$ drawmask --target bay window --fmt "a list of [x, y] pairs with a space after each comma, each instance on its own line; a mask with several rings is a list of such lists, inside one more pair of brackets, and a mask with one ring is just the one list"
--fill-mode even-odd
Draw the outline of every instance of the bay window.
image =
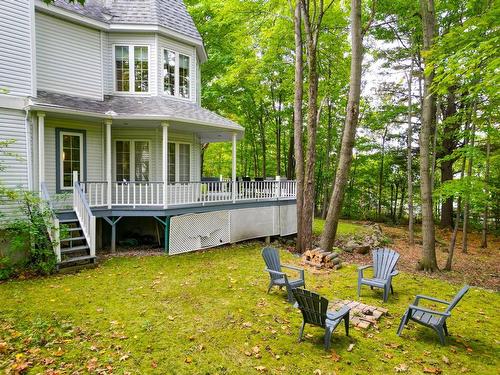
[[163, 89], [165, 94], [173, 96], [177, 96], [182, 98], [189, 99], [190, 97], [190, 83], [191, 79], [190, 62], [190, 57], [186, 55], [170, 50], [164, 48], [163, 53], [163, 81], [164, 85]]
[[149, 46], [138, 46], [116, 45], [114, 49], [115, 69], [115, 91], [120, 92], [143, 93], [149, 92]]
[[117, 140], [115, 143], [115, 173], [116, 181], [149, 181], [150, 161], [150, 146], [149, 141], [141, 140]]

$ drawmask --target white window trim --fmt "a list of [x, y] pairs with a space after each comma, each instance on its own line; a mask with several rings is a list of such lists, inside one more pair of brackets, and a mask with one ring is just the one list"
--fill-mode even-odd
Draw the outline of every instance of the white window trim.
[[[189, 142], [179, 142], [175, 141], [173, 142], [169, 141], [168, 143], [170, 144], [174, 144], [175, 146], [175, 181], [169, 181], [169, 184], [179, 184], [191, 182], [192, 172], [193, 158], [192, 156], [193, 144]], [[179, 145], [181, 144], [185, 144], [189, 145], [189, 181], [185, 181], [183, 182], [179, 181], [180, 175], [180, 157], [179, 159], [180, 153], [180, 149]]]
[[121, 139], [114, 139], [114, 158], [113, 162], [114, 176], [114, 182], [123, 182], [125, 181], [117, 181], [117, 170], [116, 166], [117, 160], [117, 142], [130, 142], [130, 180], [126, 181], [127, 182], [135, 182], [135, 141], [142, 142], [147, 142], [149, 151], [149, 175], [147, 181], [138, 181], [146, 183], [153, 181], [151, 177], [152, 170], [151, 165], [152, 167], [152, 156], [151, 141], [147, 139], [125, 139], [119, 138]]
[[[192, 87], [193, 71], [191, 64], [193, 60], [192, 59], [193, 57], [189, 54], [177, 51], [171, 48], [166, 47], [162, 48], [161, 69], [161, 85], [163, 94], [170, 97], [178, 99], [187, 101], [191, 101], [193, 97]], [[165, 55], [165, 51], [171, 52], [175, 54], [174, 80], [174, 95], [172, 95], [167, 91], [165, 90], [164, 81], [164, 77]], [[179, 74], [180, 60], [180, 55], [186, 56], [189, 60], [188, 67], [189, 65], [189, 86], [188, 84], [189, 91], [189, 95], [187, 98], [179, 96], [180, 78]]]
[[68, 187], [64, 185], [64, 161], [62, 156], [64, 151], [63, 140], [63, 135], [78, 136], [80, 139], [80, 169], [78, 172], [79, 179], [81, 180], [83, 179], [84, 163], [84, 151], [83, 153], [84, 147], [83, 143], [84, 141], [84, 137], [83, 133], [79, 132], [63, 131], [59, 131], [59, 168], [60, 166], [59, 175], [59, 188], [62, 192], [62, 190], [72, 190], [73, 186]]
[[[116, 95], [150, 95], [151, 93], [152, 74], [151, 57], [151, 50], [150, 45], [146, 44], [135, 44], [121, 43], [117, 43], [112, 45], [112, 58], [113, 80], [113, 93]], [[135, 54], [134, 47], [146, 47], [148, 50], [148, 92], [135, 92], [135, 71], [134, 56]], [[117, 91], [116, 72], [116, 47], [129, 47], [129, 91]]]

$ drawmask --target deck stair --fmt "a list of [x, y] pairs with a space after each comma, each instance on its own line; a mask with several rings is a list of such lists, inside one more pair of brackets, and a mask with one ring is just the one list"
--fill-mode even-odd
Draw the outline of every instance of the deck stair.
[[61, 260], [58, 264], [59, 269], [71, 267], [76, 267], [81, 268], [81, 266], [92, 265], [96, 264], [96, 257], [90, 254], [90, 247], [83, 233], [79, 220], [76, 218], [74, 219], [70, 219], [60, 220], [61, 228], [61, 237], [60, 241], [61, 247]]

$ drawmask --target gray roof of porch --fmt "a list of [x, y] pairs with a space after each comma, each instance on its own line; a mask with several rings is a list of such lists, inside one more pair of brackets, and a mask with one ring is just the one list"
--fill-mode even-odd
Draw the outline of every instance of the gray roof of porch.
[[195, 103], [163, 96], [104, 96], [104, 101], [43, 91], [38, 91], [37, 98], [31, 98], [28, 107], [30, 109], [50, 112], [71, 113], [101, 118], [120, 119], [155, 120], [172, 121], [211, 126], [240, 133], [244, 131], [243, 127], [234, 122], [200, 106]]

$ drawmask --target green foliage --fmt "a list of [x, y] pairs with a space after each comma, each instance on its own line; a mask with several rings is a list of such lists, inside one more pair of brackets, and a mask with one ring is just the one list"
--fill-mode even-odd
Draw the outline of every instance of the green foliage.
[[[19, 209], [13, 215], [5, 220], [5, 230], [8, 235], [12, 254], [6, 254], [5, 258], [2, 260], [4, 272], [4, 276], [9, 276], [16, 271], [25, 271], [41, 275], [47, 275], [53, 273], [56, 269], [57, 260], [53, 250], [54, 244], [49, 237], [48, 233], [51, 229], [50, 219], [52, 214], [51, 210], [35, 193], [27, 191], [18, 190], [9, 192], [10, 203], [16, 205]], [[28, 253], [26, 259], [20, 264], [13, 264], [9, 260], [15, 254], [21, 254], [28, 249]]]

